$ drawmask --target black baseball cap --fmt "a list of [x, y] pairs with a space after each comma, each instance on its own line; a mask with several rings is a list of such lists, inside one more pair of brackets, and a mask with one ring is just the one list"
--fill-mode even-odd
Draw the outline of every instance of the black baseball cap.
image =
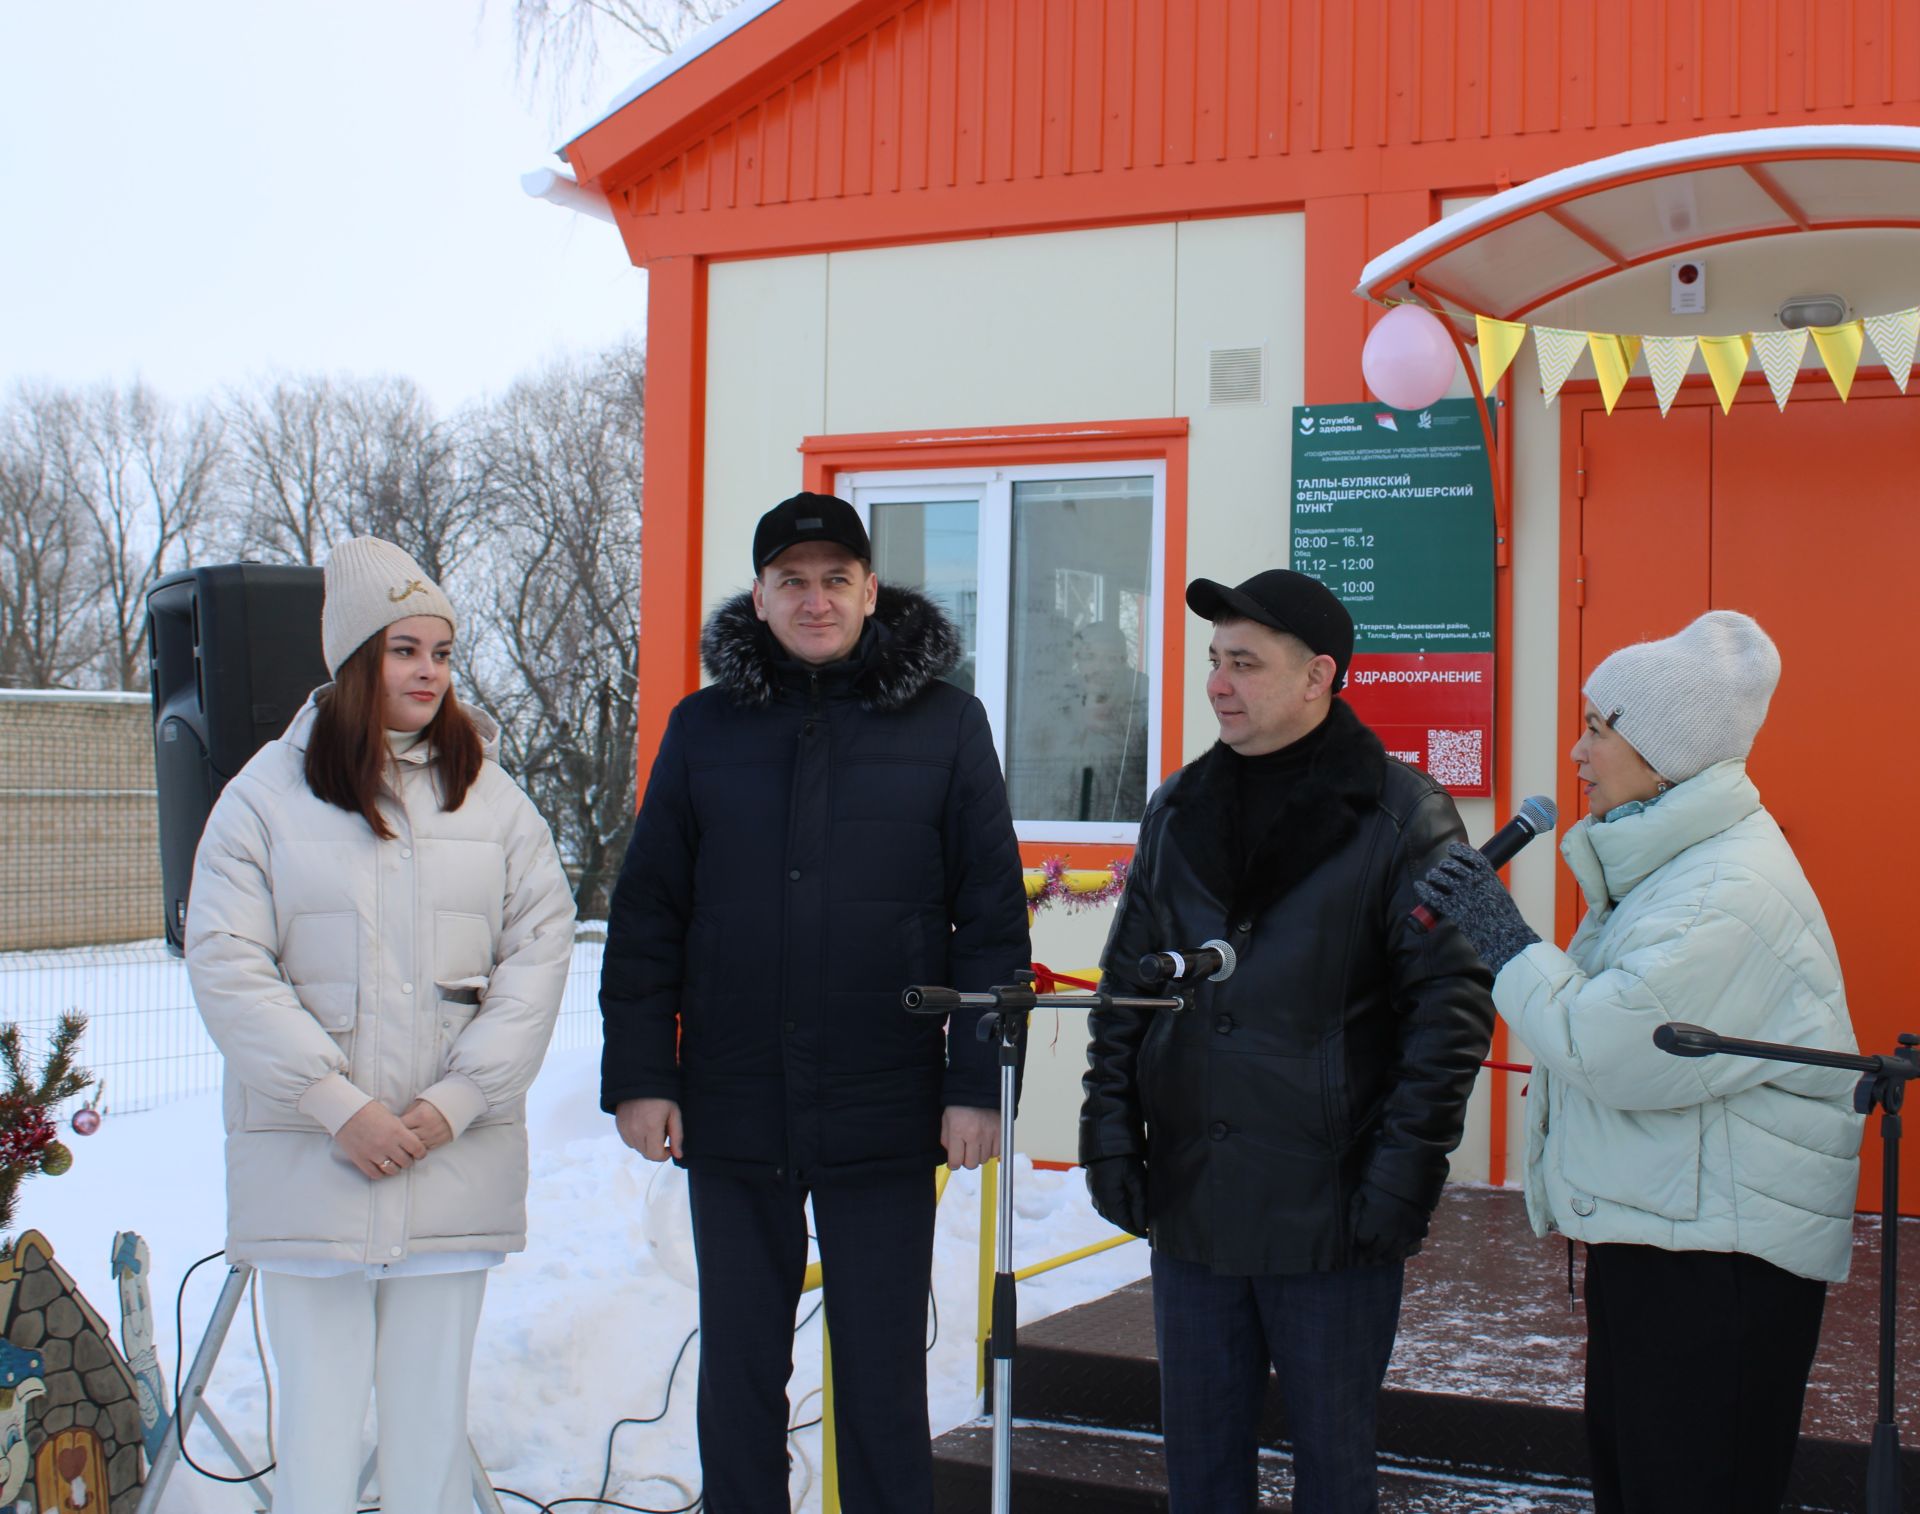
[[1245, 618], [1299, 638], [1316, 655], [1329, 655], [1336, 661], [1335, 691], [1342, 687], [1353, 652], [1354, 627], [1346, 608], [1324, 584], [1309, 575], [1285, 569], [1269, 569], [1231, 588], [1207, 579], [1195, 579], [1186, 590], [1186, 603], [1194, 613], [1211, 622], [1229, 618]]
[[864, 562], [871, 561], [872, 551], [868, 533], [853, 505], [835, 496], [803, 492], [786, 499], [762, 516], [756, 527], [752, 549], [754, 571], [757, 576], [767, 564], [794, 545], [820, 540], [843, 546]]

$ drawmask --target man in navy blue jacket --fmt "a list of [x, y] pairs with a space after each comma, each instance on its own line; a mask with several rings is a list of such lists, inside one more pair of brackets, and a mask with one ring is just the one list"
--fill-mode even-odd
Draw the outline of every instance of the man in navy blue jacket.
[[702, 659], [713, 684], [679, 702], [668, 723], [611, 905], [601, 996], [604, 1024], [602, 1102], [630, 1147], [687, 1166], [700, 1282], [699, 1431], [708, 1514], [752, 1514], [786, 1507], [791, 1342], [809, 1242], [803, 1205], [811, 1195], [833, 1346], [840, 1487], [848, 1508], [926, 1513], [932, 1506], [924, 1341], [934, 1218], [933, 1167], [973, 1167], [998, 1153], [997, 1068], [969, 1013], [949, 1025], [902, 1011], [900, 989], [915, 982], [984, 990], [1027, 965], [1030, 950], [1017, 844], [986, 714], [976, 698], [940, 681], [960, 659], [959, 635], [940, 609], [919, 593], [878, 584], [866, 530], [851, 505], [830, 495], [800, 494], [767, 512], [754, 533], [752, 589], [717, 607], [702, 634]]

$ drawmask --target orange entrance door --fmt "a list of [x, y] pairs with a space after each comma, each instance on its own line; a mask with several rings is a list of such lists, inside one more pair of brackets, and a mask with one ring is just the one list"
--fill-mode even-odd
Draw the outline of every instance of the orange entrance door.
[[[1920, 696], [1914, 685], [1916, 575], [1920, 575], [1920, 387], [1904, 398], [1886, 380], [1862, 381], [1843, 405], [1824, 376], [1809, 371], [1782, 413], [1762, 385], [1750, 385], [1726, 416], [1707, 392], [1684, 394], [1663, 422], [1649, 395], [1628, 395], [1609, 418], [1593, 396], [1570, 396], [1565, 439], [1574, 448], [1565, 524], [1573, 533], [1570, 615], [1562, 624], [1581, 682], [1601, 656], [1629, 641], [1670, 634], [1707, 608], [1738, 609], [1758, 618], [1782, 649], [1783, 675], [1750, 763], [1751, 774], [1822, 900], [1839, 948], [1854, 1027], [1863, 1051], [1891, 1052], [1901, 1031], [1920, 1031], [1920, 953], [1902, 920], [1916, 868], [1915, 811], [1905, 787], [1920, 746]], [[1881, 1203], [1877, 1119], [1863, 1159], [1862, 1208]], [[1903, 1164], [1901, 1211], [1920, 1213], [1919, 1146]], [[1562, 940], [1579, 917], [1577, 889], [1561, 888]], [[1562, 813], [1582, 814], [1569, 767]], [[1565, 704], [1567, 746], [1575, 739], [1578, 704]]]

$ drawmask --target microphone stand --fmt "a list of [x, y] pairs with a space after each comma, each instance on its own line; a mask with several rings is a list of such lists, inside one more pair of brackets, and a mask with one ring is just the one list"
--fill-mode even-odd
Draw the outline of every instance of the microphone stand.
[[1001, 1169], [998, 1193], [995, 1275], [987, 1356], [992, 1364], [992, 1514], [1010, 1514], [1013, 1365], [1017, 1346], [1017, 1312], [1013, 1257], [1013, 1152], [1019, 1046], [1030, 1013], [1037, 1008], [1181, 1008], [1179, 999], [1125, 997], [1102, 993], [1036, 993], [1032, 970], [1020, 970], [1017, 983], [995, 987], [984, 993], [965, 993], [937, 986], [911, 986], [902, 992], [902, 1007], [915, 1014], [946, 1015], [964, 1009], [987, 1009], [976, 1024], [978, 1039], [998, 1046]]
[[1855, 1110], [1865, 1116], [1878, 1107], [1882, 1112], [1882, 1225], [1877, 1416], [1869, 1455], [1866, 1514], [1897, 1514], [1901, 1507], [1901, 1476], [1898, 1427], [1894, 1415], [1898, 1231], [1898, 1194], [1902, 1124], [1901, 1111], [1908, 1081], [1920, 1076], [1920, 1035], [1901, 1033], [1893, 1055], [1863, 1055], [1724, 1037], [1698, 1027], [1678, 1023], [1659, 1027], [1653, 1034], [1654, 1045], [1674, 1055], [1693, 1057], [1721, 1054], [1842, 1069], [1861, 1073], [1854, 1095]]

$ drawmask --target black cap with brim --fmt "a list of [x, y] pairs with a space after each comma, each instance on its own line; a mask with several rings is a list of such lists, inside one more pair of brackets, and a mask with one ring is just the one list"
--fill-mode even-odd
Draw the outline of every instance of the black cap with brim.
[[753, 544], [753, 566], [756, 575], [787, 549], [805, 542], [822, 541], [842, 546], [863, 562], [872, 560], [872, 550], [868, 533], [854, 506], [835, 496], [802, 492], [785, 500], [762, 516], [756, 528]]
[[1248, 619], [1300, 639], [1314, 654], [1331, 656], [1336, 662], [1335, 690], [1342, 686], [1352, 657], [1354, 637], [1353, 623], [1343, 604], [1322, 582], [1308, 575], [1285, 569], [1270, 569], [1232, 587], [1207, 579], [1195, 579], [1187, 588], [1186, 601], [1191, 611], [1210, 622], [1234, 618]]

